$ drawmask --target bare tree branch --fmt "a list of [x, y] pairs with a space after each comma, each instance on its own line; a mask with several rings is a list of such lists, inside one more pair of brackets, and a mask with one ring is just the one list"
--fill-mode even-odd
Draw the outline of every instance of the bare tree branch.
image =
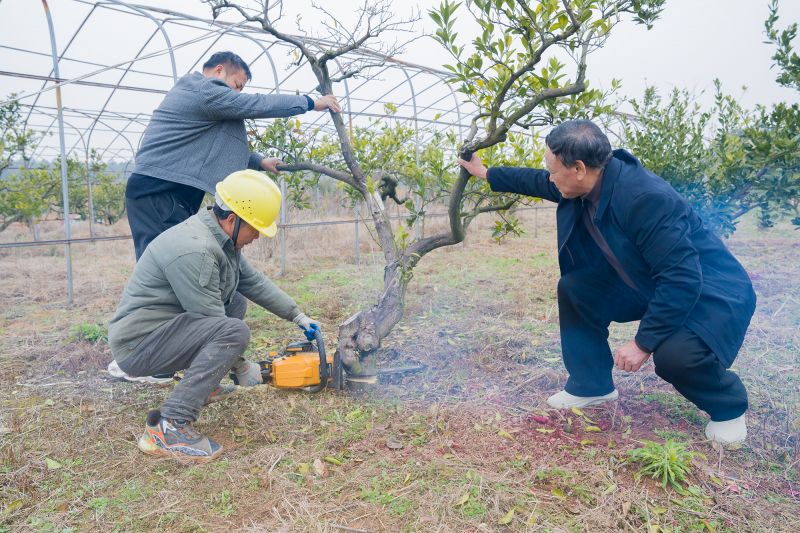
[[302, 39], [296, 37], [279, 31], [274, 27], [273, 23], [268, 16], [270, 5], [268, 1], [264, 2], [263, 16], [255, 16], [251, 15], [243, 8], [236, 3], [225, 0], [203, 0], [211, 6], [213, 18], [216, 19], [223, 10], [228, 9], [232, 9], [238, 12], [245, 20], [260, 24], [263, 30], [280, 40], [295, 45], [309, 60], [314, 57]]
[[480, 207], [467, 214], [467, 218], [473, 218], [478, 215], [485, 213], [501, 211], [505, 211], [511, 208], [520, 201], [520, 198], [513, 198], [505, 203], [498, 205], [492, 205]]
[[280, 165], [276, 166], [279, 171], [293, 172], [308, 171], [314, 172], [326, 175], [332, 178], [345, 183], [357, 189], [359, 189], [352, 175], [345, 172], [327, 167], [323, 165], [309, 162], [299, 162], [292, 164]]

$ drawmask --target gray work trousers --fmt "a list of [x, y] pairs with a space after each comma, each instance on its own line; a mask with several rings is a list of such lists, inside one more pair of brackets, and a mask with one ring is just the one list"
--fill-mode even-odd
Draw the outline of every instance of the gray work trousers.
[[161, 407], [161, 413], [164, 418], [196, 421], [208, 396], [219, 384], [221, 380], [240, 359], [249, 342], [251, 332], [243, 320], [247, 305], [245, 297], [236, 292], [229, 305], [225, 307], [227, 317], [210, 317], [186, 311], [159, 327], [141, 342], [134, 353], [119, 364], [122, 370], [131, 376], [143, 376], [176, 372], [184, 370], [184, 377], [175, 387]]

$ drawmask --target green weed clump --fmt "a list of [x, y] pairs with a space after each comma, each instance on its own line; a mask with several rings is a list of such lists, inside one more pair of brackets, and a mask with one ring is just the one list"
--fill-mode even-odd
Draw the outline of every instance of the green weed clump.
[[645, 446], [627, 451], [628, 459], [642, 465], [636, 474], [637, 478], [647, 475], [662, 482], [665, 488], [668, 484], [679, 491], [683, 491], [687, 477], [691, 471], [694, 457], [702, 455], [687, 449], [686, 444], [669, 439], [663, 445], [653, 441], [643, 441]]
[[696, 425], [703, 425], [704, 419], [696, 407], [680, 396], [675, 394], [663, 392], [654, 392], [642, 395], [643, 400], [647, 403], [655, 402], [664, 408], [668, 417], [675, 420], [684, 419]]
[[73, 339], [85, 341], [94, 344], [101, 343], [99, 342], [108, 343], [108, 333], [107, 328], [102, 325], [98, 324], [81, 323], [72, 328], [70, 335]]

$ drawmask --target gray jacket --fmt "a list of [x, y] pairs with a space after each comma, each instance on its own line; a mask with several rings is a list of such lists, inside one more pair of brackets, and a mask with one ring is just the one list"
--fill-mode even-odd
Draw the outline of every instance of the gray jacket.
[[262, 156], [249, 151], [244, 119], [286, 117], [305, 113], [309, 108], [309, 98], [301, 95], [272, 95], [240, 93], [230, 88], [220, 79], [204, 77], [201, 73], [195, 72], [181, 77], [155, 111], [146, 129], [135, 159], [135, 173], [194, 187], [213, 194], [215, 184], [232, 172], [248, 168], [259, 170]]
[[264, 275], [252, 267], [234, 246], [230, 238], [225, 234], [211, 211], [202, 209], [198, 214], [167, 230], [150, 243], [137, 263], [125, 289], [116, 313], [109, 324], [109, 342], [114, 358], [119, 362], [130, 356], [142, 340], [159, 327], [185, 311], [211, 317], [225, 317], [225, 307], [237, 291], [250, 300], [282, 318], [291, 320], [301, 313], [295, 301]]

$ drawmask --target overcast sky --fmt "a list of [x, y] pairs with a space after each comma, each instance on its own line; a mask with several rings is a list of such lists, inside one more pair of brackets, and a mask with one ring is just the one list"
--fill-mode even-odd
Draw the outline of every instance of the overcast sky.
[[[623, 81], [622, 95], [639, 96], [647, 85], [652, 85], [665, 92], [675, 87], [686, 88], [696, 93], [713, 93], [713, 78], [720, 78], [725, 90], [737, 96], [748, 107], [758, 103], [767, 104], [779, 101], [800, 101], [797, 92], [782, 88], [775, 83], [776, 71], [771, 68], [773, 47], [764, 43], [764, 22], [768, 13], [768, 0], [667, 0], [665, 11], [652, 30], [628, 22], [617, 26], [604, 47], [593, 55], [589, 61], [588, 78], [596, 84], [607, 88], [614, 77]], [[800, 19], [800, 1], [781, 0], [780, 28]], [[431, 61], [433, 47], [416, 45], [408, 51], [415, 61]], [[438, 5], [438, 1], [428, 1], [425, 5]], [[799, 37], [794, 44], [796, 50], [800, 45]], [[440, 56], [439, 64], [447, 60]], [[433, 26], [426, 21], [426, 28]]]
[[[666, 92], [676, 87], [688, 89], [710, 103], [714, 77], [720, 79], [724, 90], [740, 98], [747, 107], [781, 101], [800, 102], [799, 93], [778, 86], [775, 82], [776, 70], [771, 68], [774, 48], [764, 43], [764, 21], [767, 17], [769, 0], [667, 0], [664, 13], [651, 31], [628, 21], [616, 27], [606, 45], [590, 58], [588, 72], [589, 79], [596, 85], [608, 87], [614, 77], [623, 81], [622, 95], [640, 96], [648, 84]], [[441, 47], [428, 38], [411, 44], [403, 57], [413, 62], [438, 67], [450, 59]], [[435, 27], [426, 12], [441, 0], [420, 0], [416, 2], [393, 2], [397, 14], [407, 14], [409, 10], [400, 6], [418, 5], [424, 18], [418, 28], [432, 34]], [[800, 19], [800, 0], [782, 0], [779, 11], [781, 28]], [[327, 4], [346, 22], [363, 0], [340, 0]], [[304, 23], [311, 17], [307, 1], [294, 1], [290, 13], [304, 12]], [[462, 14], [458, 28], [462, 35], [470, 35], [467, 19]], [[800, 45], [799, 37], [794, 44], [796, 50]], [[291, 21], [295, 18], [290, 14], [286, 20]]]
[[[665, 91], [677, 86], [697, 92], [712, 92], [712, 79], [719, 77], [725, 90], [742, 97], [742, 102], [748, 106], [758, 103], [768, 104], [778, 101], [799, 101], [797, 92], [781, 88], [775, 83], [776, 71], [770, 68], [773, 47], [764, 43], [763, 25], [769, 0], [667, 0], [665, 12], [652, 30], [627, 22], [615, 28], [605, 47], [595, 53], [590, 60], [588, 75], [593, 84], [607, 87], [613, 77], [623, 80], [623, 95], [640, 96], [646, 84], [651, 84]], [[24, 32], [26, 28], [11, 24], [15, 20], [29, 20], [31, 11], [40, 9], [39, 3], [28, 0], [0, 0], [0, 17], [5, 20], [0, 41], [16, 41], [7, 32]], [[412, 43], [402, 57], [415, 63], [439, 67], [449, 58], [440, 47], [430, 39], [425, 38]], [[425, 12], [441, 0], [396, 0], [392, 5], [397, 14], [407, 14], [413, 6], [418, 6], [423, 16], [416, 30], [431, 33], [435, 27]], [[198, 0], [172, 0], [161, 2], [138, 0], [142, 4], [157, 5], [207, 18], [210, 13], [208, 7]], [[314, 13], [310, 0], [295, 0], [287, 3], [287, 12], [283, 24], [293, 27], [296, 13], [302, 13], [304, 25], [313, 27]], [[336, 0], [321, 3], [344, 23], [353, 19], [357, 7], [365, 0]], [[781, 0], [780, 27], [800, 19], [800, 0]], [[68, 9], [85, 12], [87, 7], [63, 0], [50, 0], [51, 8], [63, 28]], [[140, 42], [141, 36], [129, 35], [123, 27], [115, 34], [118, 40], [135, 39]], [[463, 36], [471, 33], [466, 17], [462, 16], [458, 27]], [[71, 55], [80, 57], [81, 51], [73, 47]], [[115, 43], [93, 43], [105, 47]], [[25, 65], [17, 65], [19, 71], [25, 71]], [[0, 77], [0, 83], [6, 84], [8, 80]], [[742, 94], [742, 86], [749, 88]]]
[[[777, 71], [771, 68], [774, 47], [763, 43], [769, 0], [668, 0], [662, 17], [650, 31], [627, 20], [615, 28], [606, 44], [589, 58], [588, 77], [595, 87], [608, 88], [615, 77], [623, 82], [619, 96], [640, 97], [646, 85], [654, 85], [663, 95], [675, 87], [690, 89], [705, 106], [712, 102], [714, 77], [720, 79], [725, 91], [736, 96], [745, 107], [782, 101], [799, 102], [798, 92], [779, 87], [775, 82]], [[106, 1], [70, 46], [67, 57], [109, 65], [135, 58], [144, 41], [146, 54], [164, 49], [164, 42], [148, 20], [117, 11], [111, 1]], [[46, 75], [50, 70], [49, 41], [41, 3], [30, 0], [0, 0], [0, 71]], [[61, 52], [93, 5], [85, 0], [50, 0], [59, 48]], [[418, 64], [439, 68], [451, 58], [428, 36], [412, 42], [399, 58]], [[130, 73], [123, 83], [166, 90], [173, 84], [167, 56], [163, 54], [156, 58], [139, 61], [134, 67], [163, 73], [156, 80]], [[320, 30], [319, 16], [309, 0], [289, 0], [280, 28], [295, 33], [298, 14], [304, 27]], [[67, 107], [100, 109], [110, 91], [83, 86], [65, 87], [62, 98]], [[162, 94], [119, 91], [108, 108], [119, 111], [132, 110], [148, 114], [161, 100]], [[397, 15], [407, 16], [415, 5], [423, 15], [413, 34], [432, 33], [435, 28], [426, 11], [441, 0], [366, 0], [371, 2], [390, 1]], [[158, 6], [203, 18], [210, 18], [210, 9], [199, 0], [136, 0], [144, 5]], [[353, 23], [357, 9], [365, 0], [319, 0], [344, 26]], [[42, 81], [0, 75], [0, 98], [12, 92], [26, 92], [39, 90]], [[211, 39], [175, 51], [178, 74], [186, 72], [211, 43]], [[249, 90], [269, 90], [272, 73], [263, 55], [253, 67], [255, 78]], [[781, 0], [779, 28], [800, 20], [800, 0]], [[67, 60], [62, 66], [62, 76], [68, 78], [85, 75], [98, 67]], [[113, 118], [108, 118], [103, 128], [97, 128], [95, 135], [107, 135], [124, 157], [126, 148], [118, 138]], [[315, 85], [305, 68], [283, 90], [309, 91]], [[475, 35], [477, 25], [462, 13], [457, 28], [463, 37]], [[192, 38], [181, 34], [179, 21], [172, 21], [169, 31], [174, 45]], [[120, 73], [109, 71], [91, 76], [90, 81], [115, 83]], [[246, 49], [244, 40], [226, 37], [214, 46]], [[373, 93], [383, 92], [379, 81], [374, 80], [362, 98], [374, 99]], [[54, 91], [44, 94], [37, 104], [54, 106]], [[68, 147], [82, 143], [73, 131]], [[249, 52], [240, 52], [246, 57], [257, 57], [251, 42]], [[105, 146], [101, 140], [91, 136], [89, 144]], [[130, 143], [137, 144], [137, 134], [132, 134]], [[34, 50], [36, 54], [26, 54], [16, 50]], [[145, 125], [135, 123], [128, 132]], [[41, 118], [45, 125], [53, 119]], [[793, 45], [800, 48], [800, 37]], [[22, 101], [33, 104], [33, 97]], [[424, 96], [431, 99], [433, 89]], [[345, 91], [339, 86], [339, 97]], [[391, 95], [388, 99], [406, 97]], [[227, 20], [240, 20], [232, 15]]]

